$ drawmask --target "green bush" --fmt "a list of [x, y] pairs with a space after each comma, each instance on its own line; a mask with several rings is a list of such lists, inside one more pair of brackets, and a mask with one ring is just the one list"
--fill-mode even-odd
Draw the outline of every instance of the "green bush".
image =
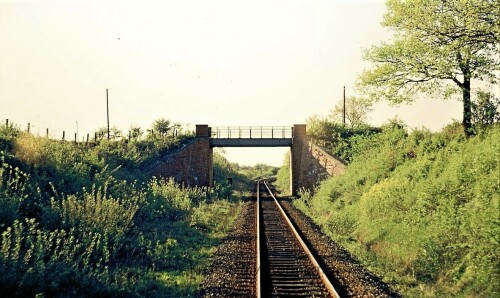
[[290, 152], [286, 152], [288, 153], [285, 156], [283, 166], [279, 168], [278, 172], [277, 173], [276, 184], [275, 182], [276, 187], [281, 193], [285, 195], [289, 195], [290, 193]]
[[381, 131], [379, 128], [363, 125], [353, 128], [351, 127], [347, 128], [331, 119], [317, 117], [313, 117], [308, 120], [307, 127], [308, 125], [307, 134], [308, 138], [314, 143], [325, 150], [333, 156], [344, 160], [348, 162], [351, 161], [353, 151], [352, 148], [352, 141], [360, 137], [364, 138], [364, 137], [379, 133]]
[[409, 134], [399, 125], [385, 126], [380, 134], [354, 138], [352, 144], [352, 160], [345, 175], [325, 180], [314, 195], [304, 194], [294, 203], [310, 215], [334, 239], [352, 251], [370, 268], [394, 285], [404, 294], [412, 296], [431, 295], [440, 296], [444, 295], [489, 296], [499, 292], [498, 250], [500, 238], [499, 202], [500, 186], [499, 176], [500, 168], [500, 127], [494, 126], [467, 140], [452, 124], [439, 133], [432, 133], [427, 130], [416, 130]]
[[115, 242], [120, 242], [133, 226], [133, 219], [139, 207], [143, 202], [142, 194], [137, 192], [131, 193], [129, 197], [125, 199], [115, 199], [107, 194], [107, 187], [99, 188], [94, 188], [90, 191], [84, 190], [83, 196], [80, 198], [75, 195], [71, 195], [59, 201], [54, 199], [51, 200], [51, 208], [58, 214], [61, 219], [59, 226], [64, 229], [74, 228], [80, 233], [85, 233], [90, 232], [104, 235], [106, 233], [113, 236]]
[[[67, 285], [78, 284], [83, 286], [76, 288], [72, 288], [81, 294], [94, 295], [105, 292], [110, 289], [102, 288], [100, 285], [109, 281], [109, 252], [106, 242], [106, 238], [99, 234], [93, 233], [86, 233], [80, 238], [74, 238], [72, 229], [68, 231], [62, 230], [48, 231], [42, 230], [33, 218], [22, 222], [16, 221], [2, 233], [1, 243], [0, 268], [8, 274], [3, 274], [0, 278], [0, 288], [3, 294], [9, 296], [32, 296], [38, 293], [45, 293], [49, 295], [65, 295], [59, 291], [71, 290]], [[73, 295], [78, 293], [73, 291]]]
[[19, 128], [12, 125], [9, 125], [3, 124], [1, 125], [0, 126], [0, 151], [9, 151], [13, 149], [13, 143], [15, 139], [19, 137], [22, 133], [19, 129]]
[[[0, 146], [4, 151], [0, 153], [0, 267], [6, 274], [0, 276], [0, 294], [11, 297], [40, 296], [66, 297], [71, 296], [146, 296], [175, 297], [195, 294], [214, 247], [227, 231], [237, 213], [239, 204], [232, 194], [230, 185], [218, 184], [214, 189], [185, 187], [167, 179], [151, 179], [142, 173], [160, 156], [190, 141], [192, 134], [137, 137], [126, 141], [105, 141], [86, 145], [35, 137], [13, 128], [0, 126]], [[229, 167], [222, 166], [228, 176], [242, 178]]]
[[21, 205], [26, 198], [26, 187], [30, 176], [23, 172], [17, 167], [13, 167], [6, 162], [4, 153], [0, 151], [0, 231], [11, 224], [20, 217], [20, 211]]

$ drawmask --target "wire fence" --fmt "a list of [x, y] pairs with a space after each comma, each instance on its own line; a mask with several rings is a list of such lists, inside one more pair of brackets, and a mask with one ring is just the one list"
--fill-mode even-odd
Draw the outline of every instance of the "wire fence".
[[42, 137], [55, 140], [70, 141], [77, 143], [95, 143], [104, 140], [123, 141], [125, 140], [138, 139], [145, 135], [168, 137], [176, 137], [181, 133], [182, 129], [180, 128], [173, 128], [165, 132], [159, 132], [149, 129], [145, 131], [130, 129], [127, 134], [124, 134], [119, 130], [115, 128], [110, 128], [108, 137], [108, 131], [101, 128], [91, 133], [86, 133], [82, 134], [77, 132], [66, 132], [66, 130], [49, 130], [49, 128], [45, 128], [41, 133], [39, 129], [36, 133], [33, 129], [34, 125], [29, 121], [26, 126], [20, 126], [16, 124], [8, 119], [5, 119], [4, 125], [0, 123], [0, 128], [15, 129], [21, 131], [26, 132], [35, 136]]

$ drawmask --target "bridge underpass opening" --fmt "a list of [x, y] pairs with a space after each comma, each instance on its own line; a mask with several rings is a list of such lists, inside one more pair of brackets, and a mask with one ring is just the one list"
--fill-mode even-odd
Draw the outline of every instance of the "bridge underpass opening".
[[290, 151], [290, 148], [284, 147], [271, 148], [257, 147], [219, 147], [223, 149], [224, 155], [228, 161], [239, 164], [241, 166], [254, 166], [257, 164], [266, 164], [275, 167], [282, 167], [284, 164], [286, 156]]
[[[290, 165], [294, 163], [290, 157], [294, 155], [291, 152], [293, 145], [295, 130], [303, 131], [305, 138], [305, 125], [295, 125], [294, 127], [288, 126], [230, 127], [217, 127], [211, 128], [207, 126], [207, 132], [209, 136], [210, 144], [211, 148], [222, 148], [230, 154], [225, 156], [231, 162], [238, 162], [238, 160], [243, 160], [242, 165], [247, 165], [251, 166], [259, 163], [272, 165], [278, 167], [283, 166], [286, 155], [290, 158], [288, 162], [289, 168], [289, 175], [290, 194], [294, 193], [293, 180], [292, 182], [293, 171]], [[272, 157], [271, 162], [265, 160], [265, 157]], [[253, 159], [253, 162], [245, 162], [245, 160]], [[285, 154], [290, 151], [290, 154]]]
[[[289, 172], [290, 154], [290, 148], [286, 147], [269, 148], [259, 147], [220, 147], [220, 153], [231, 163], [235, 163], [242, 167], [246, 166], [253, 167], [259, 164], [263, 164], [279, 168], [284, 167], [285, 161]], [[290, 184], [290, 173], [287, 176], [287, 183]], [[214, 153], [217, 152], [219, 148], [214, 148]]]

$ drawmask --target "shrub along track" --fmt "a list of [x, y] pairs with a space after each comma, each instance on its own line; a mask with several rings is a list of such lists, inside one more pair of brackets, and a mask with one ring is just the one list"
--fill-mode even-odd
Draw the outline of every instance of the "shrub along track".
[[238, 218], [234, 221], [234, 226], [218, 247], [212, 258], [212, 262], [211, 266], [206, 273], [202, 286], [201, 296], [206, 297], [248, 297], [255, 296], [256, 258], [255, 260], [256, 250], [255, 202], [255, 198], [252, 199], [245, 203]]
[[[213, 257], [212, 264], [206, 274], [200, 295], [204, 297], [229, 297], [256, 296], [255, 283], [256, 269], [256, 233], [255, 198], [251, 199], [243, 208], [231, 231], [218, 248]], [[287, 200], [279, 199], [282, 206], [317, 259], [319, 263], [341, 297], [393, 297], [398, 295], [391, 290], [389, 286], [363, 268], [350, 253], [324, 235], [320, 230], [310, 219], [297, 209]]]
[[367, 271], [350, 253], [341, 246], [332, 241], [329, 237], [322, 233], [319, 227], [315, 224], [303, 213], [295, 208], [289, 200], [281, 200], [281, 204], [285, 211], [291, 219], [294, 224], [300, 227], [300, 233], [309, 246], [327, 275], [334, 283], [335, 288], [341, 297], [400, 297], [387, 284], [383, 282], [376, 276]]

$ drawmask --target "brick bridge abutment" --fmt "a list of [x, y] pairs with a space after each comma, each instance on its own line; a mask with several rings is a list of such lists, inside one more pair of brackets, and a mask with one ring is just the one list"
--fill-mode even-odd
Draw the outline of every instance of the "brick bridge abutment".
[[258, 129], [254, 129], [254, 136], [250, 127], [250, 138], [241, 137], [243, 129], [239, 128], [239, 137], [231, 138], [229, 128], [224, 138], [217, 138], [218, 132], [213, 134], [211, 128], [207, 125], [196, 125], [196, 136], [194, 141], [160, 163], [153, 168], [150, 174], [159, 177], [172, 177], [178, 182], [188, 186], [213, 186], [213, 147], [270, 147], [285, 146], [290, 147], [290, 193], [296, 195], [301, 188], [313, 191], [320, 181], [329, 176], [340, 175], [345, 171], [345, 165], [342, 161], [331, 156], [310, 142], [306, 136], [306, 124], [295, 124], [286, 138], [284, 131], [282, 137], [280, 136], [281, 130], [275, 130], [269, 135], [264, 135], [260, 127], [260, 138]]

